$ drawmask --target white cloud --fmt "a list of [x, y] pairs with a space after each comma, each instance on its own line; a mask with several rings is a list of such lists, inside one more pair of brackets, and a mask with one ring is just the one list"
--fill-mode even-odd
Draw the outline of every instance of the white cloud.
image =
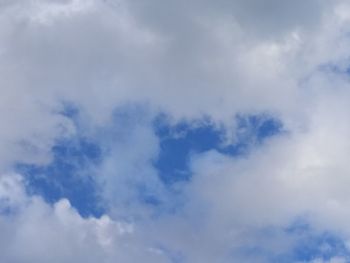
[[347, 259], [342, 257], [334, 257], [329, 260], [317, 259], [310, 261], [312, 263], [343, 263], [347, 262]]
[[[333, 231], [346, 240], [350, 239], [349, 217], [348, 166], [350, 126], [348, 122], [349, 78], [347, 73], [349, 61], [349, 4], [345, 1], [264, 1], [264, 6], [258, 1], [152, 1], [73, 0], [57, 1], [3, 1], [0, 5], [0, 171], [11, 171], [14, 162], [46, 163], [50, 161], [50, 151], [56, 139], [79, 132], [98, 134], [103, 144], [110, 145], [110, 152], [97, 173], [105, 186], [105, 197], [113, 206], [111, 215], [96, 219], [83, 219], [64, 199], [52, 207], [39, 198], [26, 196], [20, 177], [13, 175], [0, 176], [0, 204], [15, 210], [13, 214], [0, 216], [0, 225], [4, 238], [0, 238], [0, 259], [4, 262], [139, 262], [167, 262], [165, 258], [182, 258], [186, 262], [227, 262], [237, 257], [243, 262], [266, 262], [266, 258], [241, 258], [237, 250], [243, 247], [261, 246], [272, 253], [290, 250], [295, 240], [282, 233], [272, 237], [257, 234], [267, 227], [284, 228], [301, 216], [305, 216], [318, 231]], [[137, 198], [127, 184], [143, 184], [162, 198], [168, 198], [151, 163], [159, 152], [158, 140], [152, 130], [150, 119], [160, 112], [166, 112], [176, 121], [182, 118], [190, 119], [207, 116], [230, 127], [235, 114], [268, 113], [282, 121], [289, 133], [271, 139], [244, 158], [231, 158], [212, 152], [193, 157], [192, 165], [195, 172], [191, 182], [183, 189], [189, 201], [180, 213], [159, 219], [144, 218], [133, 227], [119, 223], [119, 216], [139, 212], [144, 215], [143, 206], [127, 207], [126, 203]], [[112, 114], [116, 108], [140, 102], [150, 110], [143, 121], [136, 119], [132, 125], [114, 130]], [[80, 127], [76, 128], [70, 119], [62, 115], [62, 102], [74, 103], [81, 112]], [[111, 129], [107, 136], [98, 132]], [[329, 262], [342, 262], [341, 257]]]
[[94, 218], [83, 219], [71, 206], [68, 200], [64, 199], [51, 206], [47, 204], [39, 197], [29, 197], [25, 193], [20, 175], [2, 175], [0, 182], [0, 199], [7, 202], [0, 205], [9, 205], [17, 210], [0, 214], [0, 229], [3, 234], [0, 239], [1, 250], [0, 257], [1, 262], [17, 263], [24, 262], [98, 262], [137, 262], [141, 260], [148, 262], [167, 262], [162, 254], [156, 253], [151, 249], [153, 248], [139, 242], [132, 224], [114, 221], [105, 215], [98, 219]]

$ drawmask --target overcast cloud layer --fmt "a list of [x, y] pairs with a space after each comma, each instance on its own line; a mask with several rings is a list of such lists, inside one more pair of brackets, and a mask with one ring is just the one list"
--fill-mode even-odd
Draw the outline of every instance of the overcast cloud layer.
[[[0, 262], [9, 263], [72, 262], [153, 262], [215, 263], [239, 262], [350, 263], [350, 139], [350, 59], [350, 3], [345, 0], [264, 0], [171, 1], [157, 0], [0, 0]], [[185, 122], [191, 127], [199, 127], [207, 122], [221, 131], [222, 145], [240, 143], [237, 116], [263, 116], [280, 122], [283, 130], [259, 143], [252, 138], [244, 154], [225, 154], [215, 149], [191, 154], [188, 165], [193, 175], [186, 182], [180, 181], [170, 186], [162, 181], [154, 161], [161, 153], [160, 138], [155, 131], [154, 120], [163, 115], [170, 126]], [[63, 140], [78, 137], [90, 138], [102, 149], [97, 164], [80, 167], [78, 176], [91, 178], [99, 191], [98, 202], [104, 209], [102, 217], [82, 216], [67, 197], [51, 204], [42, 196], [29, 193], [26, 176], [17, 170], [18, 164], [46, 166], [54, 161], [53, 147]], [[144, 195], [155, 197], [158, 205], [140, 202], [140, 185]], [[300, 255], [300, 247], [314, 243], [303, 259]], [[243, 134], [254, 134], [248, 128]]]

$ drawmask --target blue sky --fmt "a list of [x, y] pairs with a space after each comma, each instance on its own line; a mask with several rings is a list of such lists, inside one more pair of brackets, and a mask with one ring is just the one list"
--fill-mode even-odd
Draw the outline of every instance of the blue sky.
[[[165, 115], [160, 115], [154, 118], [152, 130], [159, 140], [159, 154], [153, 158], [152, 164], [161, 183], [170, 188], [178, 182], [187, 182], [191, 180], [192, 173], [190, 165], [191, 155], [199, 154], [210, 151], [216, 151], [222, 154], [234, 157], [248, 154], [252, 148], [257, 147], [270, 137], [283, 132], [281, 123], [271, 117], [263, 116], [238, 116], [231, 121], [237, 125], [237, 131], [232, 131], [237, 138], [232, 142], [225, 142], [227, 135], [223, 127], [217, 127], [209, 120], [198, 120], [194, 126], [191, 121], [183, 121], [171, 126]], [[17, 163], [17, 170], [25, 175], [27, 190], [29, 195], [41, 195], [48, 203], [54, 203], [63, 198], [67, 198], [83, 217], [94, 216], [99, 217], [106, 211], [101, 202], [101, 191], [94, 178], [95, 171], [90, 171], [98, 168], [107, 152], [96, 138], [75, 136], [68, 139], [58, 140], [52, 148], [53, 160], [47, 165], [37, 165], [22, 163]], [[159, 200], [152, 192], [141, 197], [143, 202], [157, 205]], [[75, 121], [80, 113], [72, 107], [68, 107], [63, 113]], [[129, 118], [128, 110], [121, 110], [122, 118]]]
[[347, 0], [327, 1], [321, 0], [267, 1], [249, 0], [186, 1], [84, 0], [13, 0], [0, 3], [0, 223], [0, 262], [9, 263], [113, 262], [178, 263], [271, 263], [350, 263], [349, 246], [350, 242], [349, 141], [350, 61], [350, 5]]
[[[156, 176], [171, 194], [171, 198], [181, 200], [174, 211], [173, 202], [167, 203], [162, 203], [162, 197], [142, 187], [137, 187], [139, 199], [137, 201], [146, 206], [153, 207], [153, 213], [161, 217], [181, 212], [187, 201], [180, 198], [183, 193], [181, 187], [190, 183], [193, 175], [190, 165], [192, 156], [214, 151], [232, 158], [241, 158], [248, 155], [255, 148], [260, 147], [273, 136], [282, 136], [286, 133], [280, 121], [266, 115], [254, 116], [238, 116], [232, 119], [232, 123], [235, 123], [234, 140], [227, 142], [228, 132], [222, 127], [216, 125], [209, 119], [205, 118], [200, 120], [184, 121], [171, 125], [166, 115], [162, 114], [152, 120], [152, 130], [158, 139], [159, 147], [158, 155], [153, 158], [152, 165], [155, 169]], [[47, 203], [54, 204], [65, 197], [83, 218], [100, 217], [109, 211], [108, 204], [104, 204], [101, 187], [94, 177], [108, 150], [104, 149], [98, 139], [76, 136], [64, 140], [58, 140], [52, 148], [53, 160], [47, 165], [40, 166], [22, 163], [17, 163], [17, 171], [25, 175], [26, 192], [31, 196], [40, 195]], [[237, 252], [252, 258], [261, 256], [265, 257], [271, 262], [298, 262], [310, 261], [317, 257], [329, 260], [338, 255], [349, 256], [344, 240], [330, 233], [315, 232], [308, 224], [307, 219], [299, 220], [283, 229], [268, 228], [260, 233], [268, 239], [273, 239], [275, 235], [289, 235], [296, 240], [291, 250], [275, 253], [269, 249], [255, 245], [251, 247], [242, 247]], [[142, 118], [142, 114], [128, 109], [116, 113], [118, 121], [121, 117], [126, 122], [136, 114]], [[63, 113], [76, 122], [80, 112], [70, 107]], [[181, 262], [182, 256], [175, 256], [170, 252], [169, 257], [173, 257], [174, 262]], [[175, 192], [173, 187], [180, 183], [180, 188], [176, 187]]]

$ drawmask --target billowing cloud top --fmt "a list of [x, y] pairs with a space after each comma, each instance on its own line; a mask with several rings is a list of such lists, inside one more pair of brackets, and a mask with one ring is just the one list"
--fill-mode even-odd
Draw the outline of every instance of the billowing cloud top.
[[0, 4], [0, 219], [0, 263], [76, 262], [140, 262], [209, 263], [244, 262], [342, 263], [350, 262], [350, 140], [350, 81], [350, 3], [345, 0], [297, 0], [293, 1], [269, 0], [166, 1], [162, 0], [2, 0]]

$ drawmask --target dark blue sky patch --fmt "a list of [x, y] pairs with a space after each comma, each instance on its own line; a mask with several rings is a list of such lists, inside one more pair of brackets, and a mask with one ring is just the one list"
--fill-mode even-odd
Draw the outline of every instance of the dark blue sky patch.
[[156, 132], [160, 139], [160, 152], [159, 157], [154, 164], [158, 170], [163, 181], [167, 183], [171, 183], [180, 180], [185, 180], [189, 178], [190, 172], [188, 169], [188, 158], [191, 152], [204, 152], [214, 148], [221, 143], [220, 132], [215, 130], [213, 126], [209, 124], [205, 124], [202, 126], [196, 128], [192, 128], [188, 123], [180, 123], [174, 126], [169, 126], [165, 123], [159, 123], [161, 122], [155, 124]]
[[266, 117], [267, 116], [262, 116], [252, 115], [254, 116], [249, 116], [245, 117], [241, 116], [237, 117], [238, 125], [239, 128], [244, 128], [248, 130], [250, 130], [250, 137], [256, 138], [257, 142], [261, 143], [267, 138], [282, 132], [282, 123], [279, 121], [275, 119]]
[[238, 140], [232, 144], [224, 144], [226, 134], [224, 128], [215, 125], [207, 119], [195, 122], [195, 124], [184, 121], [173, 125], [169, 124], [164, 116], [158, 117], [154, 123], [155, 131], [160, 140], [160, 153], [158, 157], [154, 162], [154, 166], [158, 169], [160, 177], [164, 183], [169, 184], [180, 181], [185, 181], [189, 179], [191, 175], [189, 168], [189, 159], [192, 153], [200, 153], [212, 150], [216, 150], [223, 154], [234, 156], [244, 154], [249, 146], [253, 144], [261, 143], [267, 138], [282, 132], [282, 124], [273, 118], [269, 118], [263, 115], [256, 115], [254, 116], [238, 116], [235, 121], [237, 122], [237, 130], [235, 136]]
[[53, 156], [53, 160], [48, 166], [40, 166], [25, 164], [17, 164], [17, 170], [25, 175], [26, 184], [28, 193], [32, 195], [34, 194], [42, 196], [47, 202], [52, 203], [56, 202], [62, 198], [67, 198], [83, 217], [94, 216], [100, 216], [104, 210], [102, 206], [99, 202], [99, 192], [93, 177], [90, 173], [97, 166], [101, 160], [101, 150], [97, 145], [84, 138], [72, 138], [60, 141], [52, 148]]

